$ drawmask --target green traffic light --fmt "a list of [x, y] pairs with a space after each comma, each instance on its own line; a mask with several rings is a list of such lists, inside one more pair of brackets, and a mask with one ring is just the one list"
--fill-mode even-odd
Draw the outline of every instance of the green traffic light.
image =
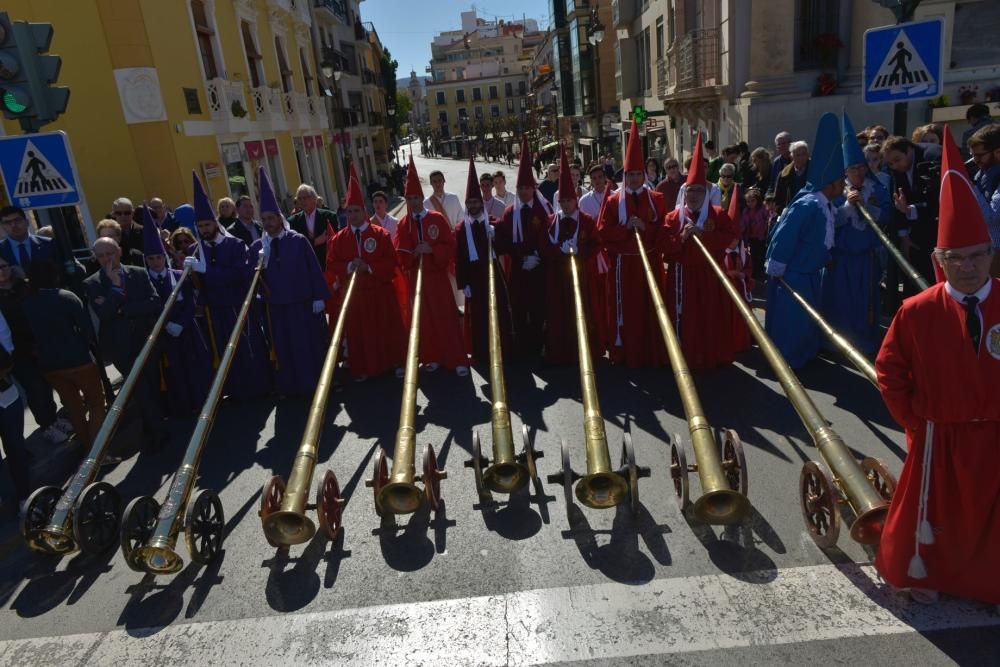
[[27, 108], [27, 106], [19, 102], [13, 92], [4, 90], [2, 94], [2, 102], [4, 109], [10, 113], [15, 114], [23, 113]]

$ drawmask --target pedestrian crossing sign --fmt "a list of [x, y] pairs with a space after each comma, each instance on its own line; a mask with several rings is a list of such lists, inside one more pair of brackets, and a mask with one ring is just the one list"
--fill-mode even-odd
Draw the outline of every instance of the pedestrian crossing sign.
[[67, 136], [63, 131], [0, 138], [0, 173], [10, 200], [13, 204], [22, 208], [43, 208], [78, 204], [80, 200], [76, 171]]
[[864, 33], [864, 50], [863, 61], [864, 83], [863, 97], [866, 104], [907, 101], [939, 97], [942, 88], [944, 19], [938, 17], [930, 19], [870, 29]]

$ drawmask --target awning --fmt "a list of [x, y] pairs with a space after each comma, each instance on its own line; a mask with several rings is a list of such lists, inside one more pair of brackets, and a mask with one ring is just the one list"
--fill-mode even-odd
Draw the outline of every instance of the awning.
[[554, 141], [541, 147], [540, 150], [543, 151], [558, 147], [559, 143], [558, 141]]
[[577, 141], [579, 144], [584, 145], [590, 146], [595, 143], [596, 139], [591, 137], [579, 137]]

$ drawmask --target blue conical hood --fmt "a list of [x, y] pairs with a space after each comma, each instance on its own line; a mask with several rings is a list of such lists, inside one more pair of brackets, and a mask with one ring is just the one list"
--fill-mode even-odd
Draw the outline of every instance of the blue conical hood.
[[855, 130], [848, 115], [845, 110], [843, 114], [843, 132], [842, 137], [844, 166], [847, 167], [859, 165], [867, 163], [862, 149], [858, 143]]
[[807, 183], [803, 190], [813, 192], [819, 191], [828, 184], [843, 178], [845, 168], [840, 124], [839, 120], [835, 114], [828, 112], [821, 117], [818, 125], [807, 174]]

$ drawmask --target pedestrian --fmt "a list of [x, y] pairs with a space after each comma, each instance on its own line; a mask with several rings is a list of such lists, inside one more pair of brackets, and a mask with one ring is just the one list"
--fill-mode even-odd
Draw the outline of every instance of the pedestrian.
[[986, 104], [980, 103], [970, 105], [966, 112], [966, 120], [969, 126], [963, 133], [961, 140], [960, 148], [963, 152], [963, 157], [967, 159], [972, 156], [968, 152], [969, 139], [980, 129], [994, 122], [990, 114], [989, 108]]
[[[493, 175], [493, 183], [495, 191], [494, 196], [502, 202], [505, 208], [515, 203], [516, 195], [512, 192], [506, 190], [506, 177], [503, 171], [498, 170]], [[512, 153], [508, 152], [508, 166], [512, 165]]]
[[820, 333], [816, 324], [776, 278], [781, 278], [814, 308], [819, 308], [821, 296], [821, 271], [828, 261], [834, 242], [835, 212], [832, 201], [842, 194], [844, 186], [844, 171], [840, 122], [834, 114], [826, 113], [821, 117], [817, 130], [813, 158], [802, 194], [792, 202], [781, 216], [771, 235], [767, 251], [766, 272], [772, 279], [767, 282], [768, 294], [765, 326], [768, 334], [791, 369], [801, 368], [818, 354]]
[[703, 143], [703, 152], [705, 160], [707, 161], [706, 174], [707, 181], [713, 183], [718, 183], [719, 170], [724, 162], [722, 156], [718, 155], [714, 141], [708, 140]]
[[390, 234], [390, 238], [394, 240], [397, 233], [398, 219], [388, 213], [388, 195], [382, 191], [378, 191], [373, 194], [371, 198], [374, 211], [373, 215], [369, 218], [369, 222], [383, 228]]
[[[727, 247], [723, 256], [722, 268], [742, 299], [749, 305], [753, 302], [753, 290], [755, 286], [752, 263], [746, 239], [746, 230], [741, 226], [743, 205], [741, 187], [737, 183], [731, 196], [727, 214], [736, 232], [736, 236]], [[751, 338], [748, 326], [730, 299], [728, 302], [731, 309], [729, 320], [732, 334], [730, 339], [734, 353], [738, 354], [750, 348]]]
[[[130, 374], [161, 310], [161, 303], [146, 271], [142, 268], [123, 265], [121, 261], [121, 249], [113, 239], [101, 238], [96, 240], [92, 249], [101, 269], [83, 282], [88, 303], [99, 323], [98, 344], [102, 359], [111, 361], [124, 379]], [[155, 354], [151, 363], [148, 359], [140, 371], [133, 395], [140, 411], [143, 435], [143, 448], [152, 451], [159, 449], [166, 439], [162, 426], [163, 412], [159, 399], [159, 368]]]
[[[163, 199], [159, 197], [152, 197], [145, 208], [150, 214], [150, 219], [158, 229], [167, 231], [168, 233], [174, 231], [180, 224], [166, 205]], [[233, 200], [227, 197], [219, 200], [219, 206], [220, 216], [222, 216], [223, 206], [224, 201], [231, 206]], [[147, 224], [145, 217], [143, 225]]]
[[261, 238], [263, 231], [262, 225], [254, 216], [254, 203], [248, 195], [242, 195], [237, 200], [235, 204], [236, 218], [226, 226], [221, 216], [219, 222], [225, 226], [228, 233], [242, 241], [248, 247]]
[[[252, 274], [258, 260], [256, 255], [251, 257], [242, 241], [229, 234], [218, 222], [199, 178], [193, 172], [195, 217], [200, 241], [199, 256], [204, 258], [205, 272], [200, 277], [201, 285], [197, 293], [197, 305], [202, 309], [212, 361], [212, 368], [217, 369], [237, 320], [240, 309], [248, 296]], [[259, 308], [252, 306], [243, 325], [240, 340], [223, 390], [224, 394], [236, 398], [246, 398], [266, 395], [271, 389], [271, 356], [264, 336]]]
[[[978, 169], [974, 182], [983, 197], [983, 212], [994, 249], [1000, 248], [1000, 124], [990, 124], [981, 128], [968, 139], [968, 147]], [[993, 276], [1000, 277], [1000, 252], [995, 252], [991, 272]]]
[[29, 268], [28, 277], [30, 292], [24, 303], [23, 309], [34, 339], [38, 362], [47, 382], [53, 387], [67, 411], [77, 440], [85, 447], [89, 447], [106, 415], [105, 397], [100, 374], [90, 350], [96, 343], [92, 322], [81, 300], [73, 293], [59, 288], [61, 278], [56, 264], [51, 260], [39, 260]]
[[[393, 368], [397, 369], [397, 376], [401, 377], [406, 345], [406, 332], [399, 299], [401, 295], [408, 300], [408, 293], [398, 294], [396, 282], [399, 271], [392, 235], [387, 227], [374, 221], [378, 215], [380, 192], [373, 196], [377, 214], [366, 221], [363, 199], [357, 177], [352, 165], [347, 197], [348, 226], [337, 233], [328, 244], [327, 281], [332, 290], [344, 291], [353, 274], [357, 274], [352, 300], [347, 311], [343, 336], [350, 373], [358, 382], [383, 374]], [[393, 232], [398, 230], [393, 217]]]
[[180, 227], [170, 235], [168, 240], [171, 268], [180, 270], [183, 269], [185, 260], [196, 252], [198, 252], [199, 246], [195, 233], [186, 227]]
[[623, 186], [606, 199], [597, 226], [599, 237], [610, 258], [611, 264], [607, 301], [606, 326], [612, 341], [610, 356], [613, 363], [625, 363], [628, 367], [661, 366], [667, 362], [664, 346], [649, 344], [661, 338], [646, 279], [646, 274], [639, 256], [634, 230], [639, 229], [658, 287], [664, 284], [663, 261], [656, 245], [666, 213], [662, 195], [646, 187], [644, 164], [637, 123], [633, 120], [625, 156]]
[[0, 209], [0, 224], [6, 236], [4, 240], [0, 241], [0, 257], [9, 264], [19, 266], [25, 274], [33, 261], [46, 260], [50, 259], [56, 261], [60, 271], [64, 268], [60, 265], [64, 260], [57, 244], [53, 239], [40, 236], [31, 233], [27, 215], [24, 210], [16, 206], [7, 206]]
[[318, 382], [328, 343], [328, 333], [325, 315], [326, 300], [331, 296], [311, 243], [305, 236], [290, 229], [279, 207], [265, 170], [262, 166], [258, 171], [261, 191], [260, 210], [264, 236], [249, 247], [250, 258], [263, 254], [265, 261], [260, 291], [272, 354], [275, 389], [280, 396], [311, 396]]
[[770, 180], [764, 191], [776, 192], [777, 184], [777, 179], [786, 166], [791, 163], [791, 153], [790, 149], [792, 141], [792, 135], [786, 131], [782, 131], [777, 134], [774, 140], [775, 152], [770, 171]]
[[806, 184], [810, 161], [809, 145], [804, 141], [797, 141], [792, 143], [790, 147], [791, 157], [790, 163], [783, 168], [777, 178], [775, 189], [776, 202], [780, 212], [791, 203], [799, 192]]
[[939, 223], [934, 253], [935, 263], [945, 279], [902, 304], [891, 325], [875, 363], [881, 393], [891, 414], [906, 431], [908, 453], [886, 517], [875, 564], [881, 576], [894, 587], [907, 590], [916, 602], [933, 603], [941, 593], [1000, 605], [1000, 579], [994, 571], [1000, 557], [1000, 476], [996, 474], [1000, 436], [1000, 402], [995, 399], [1000, 380], [1000, 280], [989, 277], [992, 243], [954, 141], [945, 128]]
[[914, 129], [911, 134], [911, 142], [916, 143], [941, 144], [941, 139], [943, 132], [942, 127], [933, 123], [920, 126]]
[[588, 331], [589, 349], [593, 360], [604, 356], [603, 313], [597, 311], [597, 296], [599, 285], [596, 274], [597, 254], [600, 249], [595, 220], [579, 209], [575, 182], [565, 154], [565, 146], [560, 144], [559, 210], [550, 215], [548, 227], [542, 241], [543, 256], [546, 263], [545, 282], [545, 328], [544, 359], [547, 364], [577, 364], [579, 359], [577, 340], [575, 300], [569, 257], [576, 256], [583, 314]]
[[514, 340], [517, 347], [516, 360], [534, 362], [542, 353], [545, 310], [544, 290], [545, 278], [540, 249], [548, 218], [552, 211], [550, 204], [538, 191], [531, 169], [532, 157], [528, 147], [527, 138], [523, 138], [516, 187], [517, 201], [506, 209], [503, 218], [497, 226], [496, 252], [509, 258], [508, 291], [511, 306]]
[[[440, 212], [425, 209], [423, 191], [411, 157], [405, 193], [407, 213], [399, 222], [396, 243], [397, 258], [404, 271], [411, 305], [414, 294], [417, 269], [422, 257], [422, 290], [419, 357], [426, 371], [432, 372], [443, 366], [461, 377], [468, 376], [468, 361], [464, 346], [459, 317], [456, 311], [449, 271], [455, 260], [455, 237], [448, 220]], [[439, 173], [439, 184], [443, 191], [444, 177]]]
[[140, 267], [144, 266], [142, 259], [143, 241], [142, 226], [135, 219], [135, 208], [130, 198], [120, 197], [113, 201], [110, 217], [119, 223], [121, 231], [121, 238], [118, 244], [126, 264]]
[[765, 147], [759, 147], [754, 149], [750, 156], [750, 167], [744, 183], [745, 190], [749, 190], [750, 187], [756, 187], [761, 192], [766, 191], [769, 185], [772, 161], [770, 154]]
[[718, 181], [718, 185], [721, 195], [719, 207], [724, 210], [728, 210], [731, 199], [735, 189], [736, 179], [736, 168], [734, 164], [726, 162], [722, 165], [719, 171]]
[[[658, 250], [669, 264], [666, 280], [665, 300], [679, 338], [684, 358], [692, 369], [710, 369], [730, 364], [734, 360], [737, 346], [735, 340], [734, 319], [739, 317], [728, 294], [718, 279], [704, 254], [690, 237], [697, 235], [712, 256], [712, 261], [722, 265], [728, 247], [739, 238], [737, 226], [722, 208], [711, 205], [707, 200], [707, 179], [702, 160], [702, 143], [700, 134], [696, 139], [692, 168], [687, 175], [684, 206], [668, 213], [658, 239]], [[663, 351], [662, 338], [650, 337], [649, 344]]]
[[[895, 208], [894, 226], [902, 252], [929, 284], [936, 280], [931, 257], [937, 235], [939, 169], [941, 156], [940, 146], [928, 145], [915, 145], [908, 138], [892, 136], [883, 143], [883, 156], [890, 169], [892, 180], [892, 195]], [[894, 286], [898, 272], [893, 261], [889, 266], [891, 277], [890, 286]], [[894, 293], [891, 302], [891, 313], [898, 307], [898, 297]], [[908, 295], [916, 292], [908, 280], [904, 290]]]
[[741, 221], [740, 228], [747, 242], [753, 267], [753, 276], [759, 280], [764, 274], [764, 264], [769, 226], [770, 213], [764, 204], [762, 192], [754, 185], [746, 191], [745, 200], [745, 205], [741, 213]]
[[[95, 230], [98, 238], [108, 238], [113, 240], [117, 243], [121, 249], [123, 240], [122, 228], [116, 220], [108, 219], [103, 219], [97, 223]], [[129, 266], [139, 267], [144, 266], [144, 260], [140, 249], [133, 247], [127, 256], [123, 254], [122, 263]], [[87, 273], [89, 274], [99, 270], [99, 266], [94, 261]]]
[[444, 216], [452, 231], [462, 217], [463, 206], [456, 194], [445, 191], [444, 187], [446, 182], [444, 174], [439, 170], [433, 170], [428, 177], [432, 188], [432, 193], [424, 200], [423, 205], [424, 209], [432, 210]]
[[557, 164], [551, 163], [546, 166], [545, 173], [545, 178], [537, 186], [538, 191], [546, 200], [552, 208], [555, 208], [555, 194], [558, 188], [558, 176], [559, 170]]
[[653, 157], [646, 158], [645, 167], [645, 182], [648, 187], [655, 189], [662, 178], [662, 174], [659, 161]]
[[12, 380], [13, 356], [15, 349], [12, 336], [4, 316], [0, 313], [0, 444], [3, 450], [0, 454], [0, 468], [6, 469], [14, 491], [13, 496], [8, 495], [0, 499], [11, 506], [17, 507], [26, 501], [32, 490], [30, 482], [30, 470], [32, 457], [25, 447], [24, 428], [24, 408], [17, 387]]
[[685, 180], [680, 170], [680, 164], [677, 159], [672, 157], [666, 159], [664, 163], [665, 177], [656, 185], [656, 191], [663, 195], [665, 208], [669, 211], [675, 208], [679, 191]]
[[[499, 262], [489, 253], [488, 238], [494, 238], [497, 218], [486, 209], [484, 204], [489, 191], [482, 178], [477, 179], [474, 163], [470, 159], [465, 205], [465, 216], [456, 228], [456, 276], [458, 284], [462, 286], [465, 298], [464, 332], [466, 348], [472, 353], [472, 362], [484, 368], [490, 364], [488, 317], [489, 313], [488, 294], [488, 272], [489, 262], [493, 262], [495, 273], [495, 288], [498, 306], [496, 314], [503, 347], [512, 352], [512, 328], [506, 284]], [[499, 206], [499, 200], [493, 199]]]
[[304, 236], [310, 241], [321, 267], [324, 268], [326, 257], [326, 245], [328, 237], [340, 229], [337, 214], [325, 208], [319, 207], [317, 191], [310, 185], [301, 183], [296, 190], [295, 197], [295, 203], [298, 211], [289, 217], [288, 221], [291, 229]]
[[874, 179], [868, 178], [865, 156], [853, 139], [855, 133], [846, 112], [843, 118], [843, 155], [846, 168], [845, 194], [832, 202], [836, 209], [834, 245], [831, 251], [831, 261], [823, 271], [822, 286], [822, 310], [831, 325], [864, 353], [871, 354], [878, 350], [880, 323], [880, 284], [881, 276], [879, 252], [882, 247], [880, 239], [863, 218], [858, 208], [862, 206], [880, 226], [885, 227], [891, 222], [893, 210], [888, 192]]
[[479, 178], [479, 186], [481, 191], [481, 195], [483, 210], [488, 218], [497, 220], [503, 217], [506, 207], [505, 203], [493, 195], [494, 179], [493, 175], [488, 172], [484, 172]]
[[882, 186], [886, 191], [891, 193], [891, 177], [887, 168], [883, 165], [881, 148], [881, 144], [867, 144], [863, 149], [867, 165], [869, 178], [875, 178]]

